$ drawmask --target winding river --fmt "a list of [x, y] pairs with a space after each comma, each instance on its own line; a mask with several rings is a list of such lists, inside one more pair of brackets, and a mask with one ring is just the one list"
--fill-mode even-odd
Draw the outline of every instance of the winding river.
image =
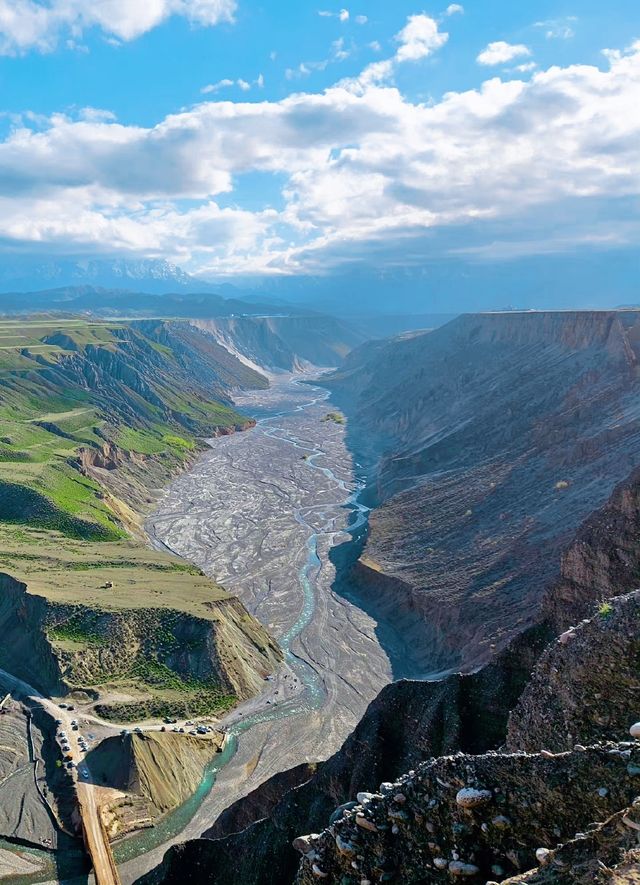
[[362, 611], [334, 592], [335, 568], [328, 555], [336, 544], [351, 544], [365, 528], [369, 510], [359, 499], [365, 483], [345, 446], [344, 427], [327, 417], [329, 392], [316, 385], [314, 377], [274, 377], [270, 390], [242, 396], [238, 407], [258, 420], [253, 431], [217, 439], [196, 466], [172, 484], [146, 526], [154, 544], [190, 559], [240, 597], [250, 611], [261, 619], [278, 639], [285, 656], [283, 671], [260, 698], [245, 703], [222, 721], [228, 737], [224, 751], [214, 759], [195, 795], [156, 826], [116, 843], [115, 854], [125, 884], [158, 864], [169, 844], [199, 836], [225, 807], [276, 773], [306, 761], [324, 759], [338, 748], [378, 690], [392, 678], [389, 663], [375, 636], [375, 623]]
[[[341, 745], [377, 692], [392, 679], [390, 663], [376, 636], [376, 622], [334, 589], [339, 578], [331, 554], [338, 545], [352, 545], [366, 526], [369, 509], [359, 500], [365, 483], [345, 444], [345, 428], [329, 417], [328, 391], [317, 385], [317, 376], [274, 376], [269, 390], [252, 392], [237, 398], [238, 408], [258, 420], [254, 430], [210, 441], [212, 446], [190, 470], [171, 483], [146, 527], [152, 544], [189, 559], [243, 600], [244, 605], [266, 625], [285, 653], [281, 671], [266, 683], [264, 693], [237, 707], [221, 722], [228, 736], [223, 752], [212, 761], [193, 797], [154, 826], [117, 842], [113, 848], [123, 884], [128, 885], [157, 865], [170, 845], [202, 835], [224, 809], [277, 773], [303, 763], [325, 759]], [[69, 884], [88, 881], [73, 871], [82, 860], [68, 853], [57, 875], [49, 853], [35, 849], [27, 852], [46, 868], [39, 873], [10, 880], [22, 884], [49, 881], [62, 875]]]

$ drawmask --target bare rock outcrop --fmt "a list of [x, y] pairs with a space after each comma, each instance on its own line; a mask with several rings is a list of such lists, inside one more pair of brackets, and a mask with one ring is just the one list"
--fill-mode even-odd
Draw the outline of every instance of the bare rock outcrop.
[[[640, 783], [640, 746], [613, 743], [557, 755], [528, 754], [522, 753], [443, 757], [424, 764], [392, 783], [383, 783], [375, 794], [360, 794], [357, 803], [319, 835], [308, 839], [296, 883], [308, 885], [322, 879], [333, 885], [361, 885], [362, 881], [416, 883], [467, 881], [474, 883], [505, 877], [536, 867], [547, 851], [633, 803]], [[464, 801], [473, 794], [475, 802]]]
[[535, 751], [543, 748], [555, 752], [569, 751], [576, 742], [587, 744], [609, 739], [627, 739], [634, 715], [634, 706], [640, 697], [640, 590], [603, 603], [593, 616], [563, 633], [542, 655], [525, 690], [508, 718], [507, 747], [512, 750]]

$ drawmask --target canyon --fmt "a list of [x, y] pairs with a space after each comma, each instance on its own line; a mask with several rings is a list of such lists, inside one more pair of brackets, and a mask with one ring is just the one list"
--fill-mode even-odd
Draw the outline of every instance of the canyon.
[[[311, 859], [300, 867], [300, 881], [440, 881], [457, 874], [458, 845], [449, 846], [445, 872], [423, 866], [423, 857], [407, 847], [404, 868], [398, 854], [376, 870], [354, 874], [349, 851], [334, 851], [349, 840], [328, 823], [337, 807], [350, 802], [358, 806], [344, 826], [352, 828], [356, 814], [368, 816], [357, 795], [409, 777], [430, 759], [455, 752], [492, 753], [506, 744], [510, 714], [525, 691], [538, 660], [568, 628], [638, 585], [638, 508], [637, 311], [534, 314], [500, 314], [462, 317], [436, 331], [367, 344], [353, 352], [338, 371], [321, 379], [347, 417], [347, 443], [367, 475], [365, 501], [373, 507], [365, 546], [341, 592], [373, 617], [382, 646], [389, 634], [405, 643], [388, 650], [395, 676], [420, 674], [384, 687], [340, 750], [312, 771], [303, 764], [277, 775], [228, 809], [201, 839], [173, 848], [148, 881], [172, 883], [190, 868], [220, 883], [281, 883], [295, 880], [299, 855], [291, 845], [302, 834], [327, 830], [318, 840], [298, 841]], [[562, 750], [584, 741], [621, 741], [637, 715], [632, 700], [638, 689], [637, 667], [618, 702], [619, 718], [615, 727], [607, 711], [606, 692], [600, 692], [603, 727], [597, 734], [576, 726]], [[358, 849], [366, 861], [389, 854], [374, 842]], [[590, 795], [589, 767], [579, 758], [581, 794]], [[628, 792], [599, 814], [619, 813], [634, 797]], [[572, 817], [559, 837], [572, 836], [584, 823]], [[467, 873], [485, 881], [487, 868], [469, 862]], [[495, 763], [504, 766], [504, 778], [517, 762], [506, 755]], [[529, 752], [548, 750], [543, 737], [528, 745]], [[537, 708], [528, 727], [538, 727], [545, 711]], [[517, 864], [536, 863], [531, 849]], [[616, 671], [614, 648], [604, 667]], [[497, 863], [504, 877], [519, 870]], [[580, 704], [569, 690], [571, 710]], [[411, 807], [417, 819], [427, 811]], [[553, 824], [553, 802], [546, 813]]]
[[[115, 378], [96, 386], [94, 409], [119, 416], [87, 444], [79, 444], [93, 424], [79, 423], [79, 407], [36, 417], [37, 430], [67, 441], [67, 467], [104, 491], [106, 504], [65, 514], [66, 540], [54, 550], [49, 512], [32, 528], [46, 555], [25, 560], [20, 531], [42, 509], [33, 505], [16, 530], [10, 497], [5, 514], [3, 628], [23, 642], [0, 666], [52, 693], [89, 691], [110, 666], [113, 684], [83, 710], [105, 719], [158, 717], [161, 708], [139, 700], [158, 677], [140, 664], [155, 660], [181, 681], [159, 689], [178, 715], [214, 715], [220, 752], [194, 746], [183, 756], [170, 734], [142, 737], [122, 763], [118, 786], [137, 813], [123, 815], [121, 802], [108, 813], [122, 882], [179, 883], [186, 876], [228, 885], [384, 881], [594, 881], [594, 870], [633, 867], [635, 808], [636, 746], [627, 739], [638, 694], [637, 603], [640, 515], [638, 372], [639, 312], [630, 311], [470, 314], [435, 329], [367, 343], [326, 321], [262, 316], [108, 324], [108, 341], [86, 347], [87, 331], [41, 336], [56, 349], [67, 379]], [[172, 757], [185, 774], [163, 796], [154, 773]], [[145, 358], [150, 346], [155, 374], [135, 379], [124, 356]], [[195, 709], [212, 675], [224, 706]], [[103, 590], [86, 582], [87, 562], [119, 603], [105, 608]], [[81, 577], [82, 603], [76, 579], [62, 592], [58, 576], [71, 570]], [[121, 838], [147, 815], [155, 827]], [[114, 661], [130, 673], [124, 696]], [[138, 398], [154, 407], [140, 416], [132, 418]], [[27, 666], [24, 642], [39, 650]], [[17, 430], [2, 445], [17, 451]], [[107, 729], [102, 746], [121, 744]], [[464, 806], [465, 791], [483, 800]], [[217, 397], [216, 422], [206, 399]]]

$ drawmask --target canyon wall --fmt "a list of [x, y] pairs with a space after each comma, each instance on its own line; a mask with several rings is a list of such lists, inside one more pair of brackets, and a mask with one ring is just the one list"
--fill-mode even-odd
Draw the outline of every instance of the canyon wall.
[[[300, 834], [324, 831], [338, 806], [357, 801], [357, 794], [396, 781], [400, 791], [431, 758], [459, 752], [482, 754], [499, 749], [518, 728], [531, 733], [532, 743], [520, 746], [539, 751], [545, 711], [526, 698], [532, 671], [547, 646], [556, 666], [559, 635], [586, 616], [618, 609], [612, 598], [636, 589], [640, 573], [640, 411], [638, 407], [637, 312], [465, 316], [434, 332], [367, 344], [354, 352], [326, 382], [348, 417], [348, 437], [355, 456], [368, 466], [372, 527], [349, 589], [374, 616], [395, 622], [413, 669], [439, 681], [399, 681], [381, 691], [341, 750], [310, 774], [300, 771], [278, 776], [241, 802], [198, 840], [171, 849], [149, 881], [175, 883], [190, 869], [220, 885], [280, 885], [294, 880], [298, 861], [291, 842]], [[426, 794], [446, 806], [446, 837], [430, 838], [422, 825], [429, 812], [411, 808], [420, 829], [418, 851], [404, 843], [402, 816], [390, 820], [390, 800], [381, 798], [385, 829], [360, 853], [371, 866], [354, 873], [352, 854], [336, 849], [336, 830], [295, 844], [310, 851], [300, 873], [300, 882], [441, 881], [458, 875], [458, 859], [478, 868], [473, 876], [506, 878], [536, 859], [532, 841], [521, 858], [517, 847], [495, 838], [503, 857], [489, 855], [485, 837], [473, 831], [473, 851], [461, 856], [455, 834], [468, 820], [451, 816], [456, 806], [433, 781]], [[585, 802], [586, 818], [598, 811], [617, 813], [637, 788], [620, 767], [616, 769], [626, 792], [604, 809], [591, 802], [598, 789], [585, 756], [576, 756], [545, 768], [544, 757], [533, 762], [523, 782], [540, 783], [555, 769], [560, 780], [579, 778], [576, 803]], [[623, 631], [633, 632], [634, 603], [626, 603], [625, 613], [606, 622], [615, 633], [591, 637], [587, 646], [574, 641], [587, 662], [591, 647], [602, 659], [599, 696], [614, 691], [619, 654], [635, 654]], [[625, 717], [637, 718], [632, 695], [638, 687], [636, 675], [625, 675], [613, 718], [591, 704], [589, 710], [604, 721], [597, 733], [584, 728], [584, 739], [623, 737]], [[584, 824], [573, 805], [559, 827], [552, 819], [559, 792], [548, 804], [531, 838], [568, 838]], [[477, 783], [491, 770], [494, 780], [520, 778], [518, 754], [477, 764]], [[570, 729], [556, 710], [546, 741], [580, 741], [580, 728]], [[428, 769], [448, 784], [452, 770], [464, 786], [472, 758], [448, 767], [446, 760]], [[445, 873], [432, 864], [437, 856], [427, 842], [442, 850], [446, 841]], [[342, 846], [361, 828], [351, 812]], [[583, 703], [576, 685], [568, 681], [567, 697]], [[522, 696], [523, 711], [508, 718]], [[569, 668], [576, 675], [582, 665], [573, 658]], [[603, 674], [614, 674], [608, 686]]]
[[[559, 595], [581, 580], [571, 562], [577, 549], [569, 550], [578, 527], [609, 500], [615, 489], [640, 463], [639, 385], [636, 346], [639, 313], [615, 312], [500, 314], [461, 317], [432, 333], [410, 335], [352, 353], [341, 369], [324, 380], [349, 418], [349, 438], [354, 451], [369, 463], [374, 504], [366, 547], [353, 576], [369, 610], [385, 619], [395, 619], [414, 661], [414, 671], [428, 677], [454, 671], [472, 672], [540, 618], [546, 588], [563, 580]], [[594, 593], [600, 592], [596, 562], [592, 563]]]
[[257, 366], [273, 370], [295, 371], [313, 366], [332, 367], [340, 365], [349, 352], [363, 341], [364, 335], [344, 321], [329, 316], [309, 314], [297, 316], [236, 316], [192, 320], [193, 324], [209, 333], [231, 352]]

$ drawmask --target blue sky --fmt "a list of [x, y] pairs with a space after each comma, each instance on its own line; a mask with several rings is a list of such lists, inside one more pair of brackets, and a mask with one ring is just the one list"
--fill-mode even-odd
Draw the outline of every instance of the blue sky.
[[538, 254], [636, 246], [640, 187], [640, 6], [635, 2], [469, 0], [461, 4], [422, 5], [404, 0], [344, 0], [346, 5], [285, 0], [140, 0], [0, 0], [0, 245], [5, 254], [162, 256], [209, 278], [335, 272], [356, 266], [419, 267], [432, 260], [501, 261]]

